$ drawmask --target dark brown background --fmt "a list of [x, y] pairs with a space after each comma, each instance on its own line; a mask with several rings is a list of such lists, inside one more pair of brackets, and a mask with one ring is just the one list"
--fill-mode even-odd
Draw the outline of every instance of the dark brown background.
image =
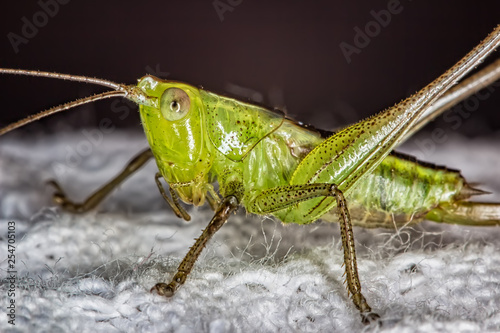
[[[73, 0], [59, 8], [59, 12], [32, 38], [15, 53], [7, 37], [9, 31], [21, 35], [22, 17], [30, 19], [42, 9], [36, 1], [29, 3], [11, 1], [3, 4], [0, 16], [0, 66], [51, 71], [100, 77], [130, 84], [146, 73], [147, 66], [169, 73], [168, 78], [181, 80], [220, 92], [228, 92], [227, 84], [235, 84], [261, 93], [264, 104], [286, 108], [288, 114], [300, 120], [328, 129], [351, 123], [393, 104], [421, 87], [439, 75], [473, 47], [499, 23], [500, 3], [496, 1], [415, 1], [401, 0], [402, 13], [392, 16], [391, 21], [348, 65], [339, 47], [340, 42], [353, 43], [355, 26], [362, 28], [373, 19], [369, 11], [386, 9], [389, 1], [266, 1], [243, 0], [220, 20], [212, 1], [147, 1], [142, 2]], [[44, 79], [31, 79], [2, 76], [0, 82], [2, 110], [0, 114], [0, 126], [51, 106], [102, 90], [87, 85]], [[123, 120], [110, 108], [111, 102], [102, 101], [86, 109], [78, 109], [31, 126], [27, 130], [59, 131], [77, 126], [94, 126], [103, 117], [111, 118], [116, 126], [140, 128], [138, 115], [134, 112]], [[474, 136], [500, 129], [500, 93], [498, 92], [482, 104], [460, 129], [461, 133]]]

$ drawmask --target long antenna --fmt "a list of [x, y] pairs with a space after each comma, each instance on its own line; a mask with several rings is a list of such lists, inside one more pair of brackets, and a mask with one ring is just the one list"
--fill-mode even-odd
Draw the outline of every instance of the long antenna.
[[0, 136], [1, 136], [15, 129], [40, 119], [53, 114], [59, 112], [81, 105], [108, 98], [114, 97], [121, 96], [125, 97], [127, 93], [123, 91], [109, 91], [103, 93], [83, 98], [70, 102], [51, 108], [33, 115], [31, 115], [16, 122], [8, 125], [5, 127], [0, 129]]
[[96, 78], [82, 76], [32, 70], [0, 68], [0, 74], [8, 74], [21, 75], [35, 77], [42, 77], [58, 79], [94, 84], [107, 87], [114, 90], [83, 98], [57, 106], [33, 115], [27, 117], [0, 129], [0, 136], [15, 129], [55, 113], [59, 112], [85, 104], [113, 97], [125, 97], [137, 103], [143, 104], [147, 104], [151, 98], [138, 88], [136, 86], [120, 84], [107, 80]]
[[6, 68], [0, 68], [0, 74], [10, 74], [27, 76], [38, 77], [42, 77], [58, 79], [80, 82], [99, 85], [111, 88], [115, 90], [123, 90], [127, 88], [127, 86], [123, 84], [118, 84], [114, 82], [107, 80], [96, 78], [75, 75], [71, 75], [51, 72], [47, 72], [34, 70], [12, 69]]

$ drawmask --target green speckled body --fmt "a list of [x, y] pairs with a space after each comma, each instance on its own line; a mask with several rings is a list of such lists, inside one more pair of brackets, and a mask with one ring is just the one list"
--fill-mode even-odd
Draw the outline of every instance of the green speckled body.
[[[213, 183], [218, 180], [220, 196], [235, 195], [243, 206], [251, 213], [262, 214], [253, 203], [256, 197], [264, 191], [292, 184], [334, 182], [336, 178], [352, 171], [352, 163], [338, 163], [346, 160], [344, 156], [329, 152], [315, 154], [315, 160], [304, 163], [304, 159], [320, 149], [335, 150], [327, 145], [338, 140], [335, 147], [343, 152], [346, 148], [342, 145], [353, 136], [366, 135], [367, 140], [378, 140], [370, 137], [376, 129], [367, 130], [361, 125], [355, 125], [326, 139], [313, 129], [304, 127], [286, 118], [280, 113], [222, 96], [182, 83], [170, 81], [162, 81], [152, 77], [144, 77], [138, 85], [150, 96], [157, 97], [170, 86], [180, 87], [187, 92], [191, 100], [191, 109], [189, 115], [180, 121], [170, 122], [164, 119], [157, 107], [140, 105], [140, 111], [143, 125], [160, 171], [163, 176], [184, 202], [199, 205], [204, 203], [207, 192], [213, 190]], [[389, 155], [377, 166], [357, 179], [339, 183], [346, 197], [353, 224], [368, 227], [391, 226], [419, 220], [441, 203], [449, 203], [458, 198], [464, 186], [465, 182], [458, 172], [426, 166], [402, 157]], [[334, 198], [321, 196], [272, 213], [283, 222], [305, 224], [320, 218], [337, 222]], [[297, 172], [299, 168], [309, 168], [308, 174]], [[328, 158], [336, 160], [334, 165], [328, 162]]]
[[[363, 294], [358, 274], [353, 225], [368, 227], [395, 227], [417, 222], [425, 217], [438, 222], [489, 226], [500, 224], [500, 203], [467, 202], [468, 197], [485, 192], [469, 187], [459, 172], [422, 163], [392, 152], [403, 141], [451, 104], [487, 82], [492, 82], [499, 77], [491, 74], [498, 70], [498, 65], [493, 64], [461, 83], [456, 90], [450, 89], [500, 45], [500, 25], [489, 36], [450, 69], [412, 96], [378, 114], [333, 133], [318, 131], [286, 118], [283, 113], [215, 94], [185, 83], [161, 80], [152, 76], [141, 77], [137, 86], [127, 86], [100, 79], [46, 72], [0, 69], [0, 73], [6, 73], [48, 77], [99, 84], [115, 90], [71, 102], [45, 111], [0, 129], [0, 135], [29, 122], [75, 106], [114, 96], [124, 96], [140, 105], [140, 115], [150, 148], [141, 152], [115, 177], [80, 204], [70, 201], [55, 180], [50, 183], [57, 189], [53, 199], [64, 208], [79, 213], [92, 209], [114, 188], [154, 156], [159, 170], [154, 177], [160, 193], [178, 217], [187, 221], [191, 218], [178, 200], [194, 205], [203, 205], [206, 199], [216, 213], [181, 262], [169, 283], [159, 282], [150, 290], [170, 298], [186, 280], [206, 244], [240, 206], [244, 206], [248, 212], [263, 215], [273, 215], [285, 223], [307, 224], [319, 219], [339, 222], [347, 289], [365, 324], [373, 323], [381, 317], [372, 310]], [[170, 187], [167, 194], [160, 178], [164, 178]], [[219, 193], [213, 187], [218, 181]]]
[[[394, 227], [394, 224], [401, 225], [410, 222], [418, 222], [431, 210], [441, 203], [449, 203], [459, 198], [465, 182], [459, 172], [421, 164], [401, 156], [388, 155], [376, 169], [359, 180], [354, 187], [345, 193], [353, 224], [365, 227]], [[293, 122], [286, 120], [282, 127], [262, 140], [239, 166], [229, 166], [223, 158], [214, 167], [223, 174], [231, 174], [230, 169], [235, 167], [239, 169], [245, 193], [242, 202], [245, 207], [252, 206], [248, 203], [259, 193], [264, 190], [289, 184], [296, 167], [315, 146], [324, 141], [318, 133], [299, 126]], [[336, 205], [334, 198], [310, 199], [305, 206], [282, 210], [273, 214], [286, 223], [308, 223], [313, 221], [302, 218], [306, 213], [302, 209], [308, 209], [320, 202], [324, 202], [331, 208], [321, 218], [333, 222], [339, 221], [335, 209], [331, 209]]]

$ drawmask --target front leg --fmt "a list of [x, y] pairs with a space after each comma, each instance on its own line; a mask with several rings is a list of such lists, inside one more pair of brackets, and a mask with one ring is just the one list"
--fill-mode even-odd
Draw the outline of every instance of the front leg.
[[48, 184], [54, 187], [56, 191], [53, 196], [53, 200], [64, 209], [73, 213], [84, 213], [94, 208], [99, 204], [117, 187], [124, 181], [138, 170], [152, 158], [153, 156], [151, 149], [147, 148], [141, 152], [130, 161], [122, 171], [122, 172], [115, 177], [92, 194], [81, 203], [75, 202], [69, 199], [59, 184], [54, 180], [48, 181]]
[[[305, 184], [301, 185], [292, 185], [279, 187], [266, 190], [261, 193], [251, 202], [250, 206], [253, 211], [262, 214], [269, 214], [280, 210], [289, 208], [301, 202], [320, 197], [334, 197], [336, 200], [339, 218], [344, 256], [344, 262], [348, 291], [352, 296], [352, 300], [357, 309], [361, 312], [363, 322], [368, 323], [379, 318], [377, 314], [372, 311], [361, 291], [361, 286], [358, 274], [355, 250], [355, 245], [352, 224], [344, 195], [335, 185], [329, 184]], [[308, 219], [311, 215], [311, 211], [303, 211], [303, 218]], [[300, 209], [296, 207], [293, 209]]]
[[169, 190], [171, 198], [168, 197], [159, 179], [164, 177], [158, 172], [155, 176], [155, 181], [159, 190], [161, 195], [174, 212], [176, 216], [185, 220], [186, 221], [190, 221], [191, 219], [190, 215], [186, 211], [180, 204], [177, 195], [170, 185]]
[[218, 208], [214, 216], [208, 225], [203, 231], [200, 237], [196, 241], [178, 267], [177, 272], [171, 280], [169, 284], [163, 283], [157, 283], [151, 290], [151, 292], [155, 291], [160, 295], [171, 297], [174, 293], [185, 281], [192, 269], [197, 259], [206, 245], [206, 244], [211, 238], [222, 226], [226, 222], [232, 212], [233, 213], [238, 207], [238, 201], [235, 196], [227, 196], [222, 202]]

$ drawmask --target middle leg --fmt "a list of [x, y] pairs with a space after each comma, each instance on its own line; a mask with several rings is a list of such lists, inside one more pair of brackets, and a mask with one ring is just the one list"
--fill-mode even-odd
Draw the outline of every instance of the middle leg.
[[156, 291], [159, 295], [163, 295], [170, 298], [178, 288], [183, 284], [190, 273], [197, 259], [208, 242], [215, 233], [219, 230], [229, 217], [238, 207], [238, 200], [233, 196], [227, 196], [221, 203], [212, 219], [208, 225], [203, 231], [200, 237], [196, 241], [178, 267], [177, 272], [168, 284], [164, 283], [157, 283], [151, 290], [151, 292]]

